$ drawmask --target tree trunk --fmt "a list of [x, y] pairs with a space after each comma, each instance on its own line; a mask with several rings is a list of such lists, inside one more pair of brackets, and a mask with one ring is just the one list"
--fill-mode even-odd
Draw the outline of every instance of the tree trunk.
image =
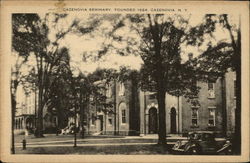
[[15, 141], [14, 130], [15, 120], [16, 106], [17, 102], [16, 101], [16, 93], [18, 85], [18, 81], [16, 80], [12, 81], [11, 82], [11, 89], [10, 87], [11, 95], [11, 154], [15, 154]]
[[[82, 91], [80, 94], [80, 129], [81, 127], [80, 136], [82, 138], [84, 138], [84, 109], [85, 105], [83, 104], [83, 100]], [[84, 97], [84, 101], [86, 102], [86, 97]]]
[[241, 154], [241, 74], [240, 70], [236, 70], [236, 88], [237, 86], [236, 93], [236, 102], [235, 119], [235, 136], [234, 134], [235, 138], [234, 143], [235, 154]]
[[165, 91], [163, 89], [159, 89], [158, 92], [158, 97], [157, 95], [158, 100], [158, 104], [159, 114], [158, 112], [159, 121], [158, 138], [158, 144], [162, 145], [166, 145], [166, 119], [165, 102]]
[[222, 99], [222, 133], [225, 138], [227, 135], [227, 113], [226, 98], [226, 92], [227, 94], [226, 89], [225, 76], [223, 75], [221, 79], [221, 86], [222, 90], [221, 88], [222, 92], [221, 91]]
[[42, 137], [44, 137], [43, 132], [43, 108], [40, 106], [39, 105], [38, 112], [38, 117], [37, 124], [36, 135], [35, 136], [39, 138]]
[[43, 132], [43, 106], [42, 93], [41, 84], [40, 82], [39, 88], [39, 92], [38, 107], [38, 112], [37, 127], [35, 132], [35, 136], [39, 138], [42, 137], [44, 137]]
[[241, 38], [240, 23], [239, 26], [237, 42], [237, 46], [235, 46], [234, 51], [234, 63], [233, 63], [236, 70], [236, 102], [235, 119], [235, 127], [234, 144], [234, 149], [235, 154], [241, 154], [241, 116], [242, 112], [241, 114]]
[[235, 154], [241, 154], [241, 19], [239, 16], [239, 25], [237, 33], [237, 41], [235, 41], [235, 39], [232, 33], [231, 25], [229, 23], [227, 17], [226, 18], [226, 27], [228, 30], [231, 38], [233, 50], [234, 50], [232, 61], [233, 65], [233, 68], [235, 68], [236, 74], [236, 100], [235, 119], [235, 133], [233, 139], [233, 149]]
[[15, 140], [14, 131], [15, 119], [16, 103], [16, 99], [14, 94], [12, 92], [11, 95], [11, 103], [12, 101], [11, 105], [12, 103], [11, 110], [12, 108], [11, 113], [11, 154], [15, 154]]
[[237, 57], [238, 59], [236, 60], [237, 64], [236, 69], [236, 102], [235, 119], [235, 131], [233, 145], [234, 143], [234, 149], [235, 154], [241, 154], [241, 68], [240, 51]]

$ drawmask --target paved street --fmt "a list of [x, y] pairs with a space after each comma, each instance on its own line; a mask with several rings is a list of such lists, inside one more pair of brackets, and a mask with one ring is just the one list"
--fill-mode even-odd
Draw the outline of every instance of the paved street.
[[180, 137], [169, 137], [168, 143], [168, 147], [164, 147], [157, 145], [157, 135], [137, 136], [105, 136], [101, 135], [97, 136], [87, 136], [83, 139], [77, 138], [77, 147], [73, 147], [74, 143], [74, 135], [47, 135], [43, 138], [35, 138], [31, 135], [25, 137], [27, 143], [26, 150], [22, 150], [22, 141], [24, 138], [23, 134], [16, 136], [16, 153], [19, 154], [169, 154], [167, 148], [173, 144], [177, 139], [184, 139]]

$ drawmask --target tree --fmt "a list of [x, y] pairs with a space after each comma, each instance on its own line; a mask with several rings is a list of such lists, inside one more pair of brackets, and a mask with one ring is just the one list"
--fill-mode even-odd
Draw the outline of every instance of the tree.
[[23, 65], [26, 61], [26, 57], [22, 58], [21, 56], [17, 56], [16, 62], [15, 63], [11, 68], [11, 79], [10, 83], [11, 87], [10, 86], [11, 98], [11, 153], [14, 154], [15, 154], [15, 148], [14, 133], [15, 117], [17, 101], [16, 100], [16, 94], [18, 85], [22, 82], [23, 78], [23, 76], [21, 72], [21, 69]]
[[[37, 74], [38, 81], [37, 85], [38, 89], [38, 120], [36, 125], [37, 129], [36, 136], [39, 137], [43, 137], [42, 131], [43, 129], [43, 111], [45, 107], [47, 107], [49, 100], [49, 93], [54, 79], [50, 76], [54, 70], [54, 69], [59, 62], [62, 56], [61, 54], [65, 52], [66, 48], [60, 48], [59, 44], [60, 40], [64, 38], [66, 34], [72, 31], [73, 27], [75, 27], [78, 21], [72, 21], [72, 22], [67, 29], [63, 28], [57, 28], [59, 21], [68, 15], [62, 14], [46, 14], [44, 19], [40, 18], [38, 14], [14, 14], [13, 19], [15, 30], [13, 33], [13, 46], [16, 51], [21, 55], [35, 56], [35, 70]], [[58, 30], [55, 35], [54, 39], [49, 39], [51, 31], [48, 26], [51, 26]], [[22, 21], [16, 21], [20, 19]]]
[[[221, 77], [223, 81], [226, 72], [231, 71], [235, 71], [236, 75], [236, 97], [235, 124], [235, 128], [234, 143], [233, 141], [235, 153], [240, 154], [241, 152], [241, 34], [240, 17], [239, 20], [239, 24], [230, 23], [230, 18], [236, 18], [232, 16], [225, 14], [220, 15], [212, 14], [207, 14], [204, 18], [204, 22], [200, 24], [196, 27], [192, 29], [192, 32], [189, 38], [190, 42], [187, 42], [192, 45], [197, 45], [207, 44], [207, 49], [199, 56], [195, 62], [197, 66], [197, 70], [200, 71], [202, 76], [208, 77], [207, 73], [212, 73], [215, 78]], [[214, 34], [218, 29], [222, 29], [228, 32], [228, 36], [223, 40], [216, 40], [216, 43], [212, 43], [212, 39], [217, 38]], [[211, 40], [205, 43], [204, 38], [209, 35]], [[224, 125], [226, 125], [226, 116], [224, 116]], [[226, 136], [226, 126], [224, 126], [224, 133]]]
[[23, 30], [24, 30], [34, 22], [36, 18], [35, 19], [31, 19], [30, 15], [25, 15], [23, 14], [18, 16], [14, 13], [12, 16], [12, 54], [14, 63], [11, 68], [11, 82], [10, 86], [11, 96], [11, 121], [12, 125], [11, 136], [11, 153], [13, 154], [15, 153], [14, 130], [15, 118], [16, 106], [17, 102], [16, 99], [16, 95], [17, 89], [19, 84], [25, 82], [25, 74], [23, 74], [22, 69], [24, 67], [28, 60], [29, 52], [30, 48], [29, 46], [25, 46], [21, 47], [20, 44], [20, 39], [21, 37], [25, 37], [28, 35], [22, 34], [18, 31]]
[[[159, 14], [155, 15], [153, 14], [141, 15], [135, 14], [137, 15], [126, 15], [125, 18], [120, 18], [115, 29], [116, 31], [109, 34], [113, 39], [115, 41], [119, 43], [126, 42], [127, 46], [120, 49], [114, 46], [105, 46], [115, 49], [119, 55], [139, 55], [143, 61], [143, 65], [141, 71], [141, 85], [143, 90], [156, 91], [157, 93], [157, 98], [159, 109], [159, 127], [158, 136], [159, 134], [158, 144], [166, 144], [166, 113], [165, 108], [166, 104], [165, 97], [166, 93], [180, 96], [181, 95], [191, 96], [198, 93], [198, 87], [196, 87], [194, 80], [190, 80], [193, 78], [192, 73], [195, 70], [188, 64], [181, 64], [181, 45], [185, 43], [187, 35], [190, 31], [188, 19], [178, 15], [168, 16]], [[124, 24], [128, 24], [131, 33], [137, 36], [136, 37], [124, 36], [117, 34], [117, 30], [127, 26]], [[181, 78], [186, 80], [184, 80], [178, 84], [173, 84], [177, 81], [182, 81]]]
[[72, 102], [73, 101], [69, 100], [71, 95], [72, 97], [71, 83], [71, 79], [72, 73], [70, 67], [70, 57], [67, 48], [63, 48], [60, 52], [62, 56], [57, 65], [54, 67], [50, 77], [50, 80], [54, 83], [51, 83], [51, 86], [48, 94], [49, 98], [48, 103], [48, 108], [47, 110], [52, 113], [55, 108], [54, 112], [56, 112], [58, 119], [58, 124], [57, 129], [61, 129], [65, 127], [67, 124], [66, 125], [67, 119], [67, 115], [69, 114], [71, 106], [72, 106]]

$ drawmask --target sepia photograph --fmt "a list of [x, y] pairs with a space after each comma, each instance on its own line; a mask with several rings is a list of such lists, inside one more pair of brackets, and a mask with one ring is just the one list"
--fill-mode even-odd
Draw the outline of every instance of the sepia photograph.
[[[242, 12], [193, 12], [187, 7], [167, 6], [140, 6], [102, 5], [73, 7], [62, 1], [54, 1], [55, 5], [43, 10], [28, 12], [23, 11], [9, 12], [9, 47], [8, 62], [9, 70], [7, 75], [9, 102], [10, 108], [0, 108], [8, 110], [10, 114], [6, 114], [8, 121], [9, 145], [4, 150], [13, 156], [66, 155], [89, 156], [94, 157], [100, 155], [120, 156], [125, 157], [131, 155], [170, 156], [205, 156], [241, 157], [245, 148], [243, 138], [242, 116], [249, 118], [248, 111], [243, 111], [244, 92], [249, 93], [249, 84], [242, 89], [245, 83], [249, 81], [249, 70], [243, 70], [242, 65], [249, 64], [249, 48], [242, 53], [242, 40], [246, 40], [242, 28], [246, 30]], [[249, 132], [249, 123], [247, 123], [245, 132]], [[248, 100], [245, 109], [249, 109]], [[5, 96], [1, 91], [1, 98]], [[250, 122], [246, 118], [244, 122]]]

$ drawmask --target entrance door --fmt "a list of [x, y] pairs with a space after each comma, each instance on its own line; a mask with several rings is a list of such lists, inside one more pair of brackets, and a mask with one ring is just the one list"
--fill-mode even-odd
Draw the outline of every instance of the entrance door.
[[172, 134], [176, 134], [176, 109], [175, 108], [171, 108], [171, 132]]
[[97, 121], [97, 130], [98, 132], [102, 132], [103, 130], [103, 115], [99, 115]]
[[158, 122], [157, 113], [157, 109], [155, 108], [150, 108], [149, 113], [149, 134], [154, 134], [158, 132]]

